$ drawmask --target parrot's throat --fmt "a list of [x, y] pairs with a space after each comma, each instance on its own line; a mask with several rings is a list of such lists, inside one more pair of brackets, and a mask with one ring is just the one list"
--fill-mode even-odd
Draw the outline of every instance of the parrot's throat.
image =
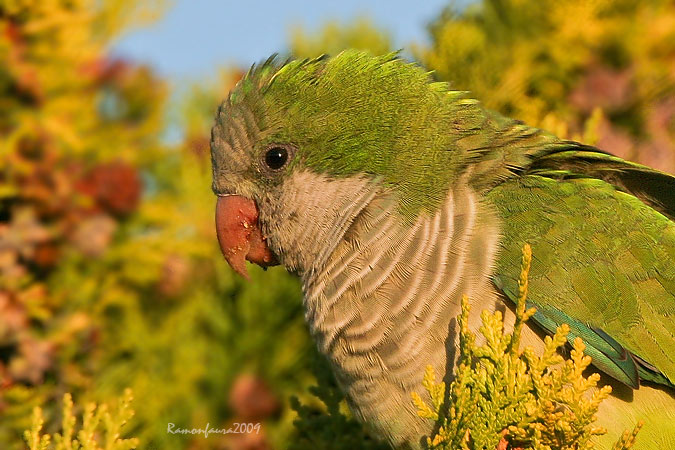
[[379, 185], [372, 179], [364, 177], [355, 177], [336, 180], [309, 172], [302, 171], [294, 174], [284, 185], [279, 202], [275, 196], [263, 200], [263, 208], [270, 212], [267, 216], [273, 218], [272, 223], [263, 224], [270, 246], [285, 267], [291, 271], [296, 272], [305, 280], [311, 279], [325, 266], [328, 259], [345, 235], [355, 219], [371, 202], [380, 190]]
[[322, 265], [303, 276], [307, 320], [321, 352], [328, 357], [352, 407], [359, 416], [380, 428], [385, 435], [398, 437], [427, 432], [425, 422], [417, 417], [409, 394], [420, 389], [425, 366], [431, 364], [442, 374], [446, 373], [446, 360], [453, 364], [456, 335], [450, 323], [458, 315], [461, 296], [465, 294], [480, 301], [484, 307], [497, 301], [489, 280], [498, 243], [498, 223], [468, 187], [451, 190], [441, 209], [435, 215], [423, 214], [411, 225], [403, 221], [390, 194], [381, 191], [368, 200], [366, 206], [353, 209], [359, 211]]

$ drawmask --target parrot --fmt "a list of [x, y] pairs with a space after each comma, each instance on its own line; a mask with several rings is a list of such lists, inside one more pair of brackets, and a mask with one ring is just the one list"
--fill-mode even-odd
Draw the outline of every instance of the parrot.
[[[421, 391], [425, 368], [431, 366], [449, 382], [457, 362], [459, 343], [457, 321], [463, 295], [468, 296], [472, 310], [502, 311], [507, 328], [513, 324], [523, 244], [531, 245], [532, 254], [527, 305], [537, 309], [523, 330], [522, 342], [539, 350], [562, 323], [570, 327], [569, 342], [580, 336], [596, 370], [615, 390], [600, 406], [596, 422], [610, 432], [596, 441], [596, 448], [608, 450], [621, 434], [643, 420], [635, 449], [675, 449], [675, 177], [501, 115], [447, 83], [434, 80], [433, 73], [395, 53], [376, 55], [352, 48], [333, 56], [281, 60], [275, 55], [251, 68], [217, 109], [210, 140], [217, 237], [225, 259], [236, 272], [248, 278], [247, 261], [265, 267], [281, 265], [301, 279], [304, 315], [313, 341], [330, 366], [354, 416], [390, 445], [421, 449], [434, 424], [418, 415], [410, 394]], [[469, 317], [469, 328], [479, 330], [480, 319]]]

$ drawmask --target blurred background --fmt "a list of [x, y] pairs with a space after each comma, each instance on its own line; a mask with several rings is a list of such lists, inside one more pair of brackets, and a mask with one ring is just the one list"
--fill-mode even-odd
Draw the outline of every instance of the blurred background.
[[[316, 356], [303, 321], [299, 282], [277, 267], [265, 272], [251, 267], [253, 283], [235, 277], [219, 253], [213, 222], [214, 198], [210, 190], [209, 130], [215, 109], [250, 65], [276, 52], [305, 58], [354, 46], [378, 54], [398, 49], [456, 89], [469, 90], [488, 107], [566, 137], [592, 144], [622, 157], [675, 174], [675, 2], [671, 0], [499, 0], [406, 2], [402, 1], [283, 2], [88, 0], [0, 0], [0, 449], [25, 448], [21, 439], [35, 405], [44, 405], [47, 431], [58, 429], [62, 394], [72, 392], [77, 402], [106, 401], [132, 387], [136, 414], [126, 429], [148, 449], [248, 449], [285, 448], [298, 441], [289, 397], [294, 394], [305, 404], [321, 406], [307, 388], [316, 383], [311, 367]], [[169, 421], [182, 428], [223, 427], [239, 421], [263, 423], [261, 435], [173, 435], [166, 432]]]

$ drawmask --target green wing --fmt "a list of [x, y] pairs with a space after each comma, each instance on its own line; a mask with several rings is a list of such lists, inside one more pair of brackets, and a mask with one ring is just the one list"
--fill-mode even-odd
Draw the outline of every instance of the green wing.
[[530, 280], [529, 302], [536, 307], [535, 322], [552, 334], [562, 322], [571, 326], [570, 342], [576, 335], [583, 339], [596, 367], [629, 386], [637, 388], [641, 379], [675, 387], [675, 178], [639, 165], [627, 162], [589, 147], [566, 143], [557, 148], [535, 158], [532, 163], [489, 191], [486, 195], [498, 209], [504, 224], [502, 246], [494, 277], [494, 284], [511, 299], [516, 299], [522, 245], [527, 242], [532, 246], [533, 258]]

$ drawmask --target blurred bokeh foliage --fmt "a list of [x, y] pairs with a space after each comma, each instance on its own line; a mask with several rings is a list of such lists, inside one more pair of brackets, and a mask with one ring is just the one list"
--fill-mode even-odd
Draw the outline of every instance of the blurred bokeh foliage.
[[74, 0], [1, 1], [0, 6], [0, 327], [0, 449], [22, 448], [21, 431], [29, 427], [32, 406], [44, 404], [47, 433], [60, 420], [58, 403], [65, 392], [72, 392], [79, 404], [117, 397], [127, 387], [134, 389], [136, 415], [129, 429], [148, 448], [209, 448], [226, 445], [218, 438], [167, 434], [169, 421], [181, 428], [205, 426], [222, 427], [234, 421], [262, 421], [271, 415], [288, 426], [263, 428], [265, 434], [245, 439], [281, 441], [292, 420], [287, 411], [278, 412], [281, 400], [307, 382], [304, 368], [309, 341], [302, 319], [299, 284], [281, 269], [251, 272], [256, 282], [248, 283], [235, 279], [220, 254], [214, 233], [208, 142], [204, 137], [216, 100], [227, 92], [227, 84], [204, 101], [210, 114], [200, 118], [185, 107], [190, 116], [186, 145], [168, 146], [160, 140], [165, 124], [167, 84], [144, 66], [106, 56], [112, 39], [141, 14], [137, 6], [149, 2]]
[[[60, 398], [70, 391], [78, 402], [110, 400], [132, 387], [136, 414], [127, 430], [142, 441], [141, 448], [284, 448], [293, 438], [291, 393], [301, 398], [295, 409], [329, 427], [310, 412], [326, 407], [309, 392], [314, 349], [303, 322], [299, 283], [282, 269], [251, 269], [253, 283], [235, 278], [220, 256], [214, 233], [208, 140], [214, 109], [247, 68], [226, 67], [215, 81], [197, 83], [179, 102], [182, 141], [171, 145], [161, 138], [166, 129], [169, 85], [144, 65], [108, 56], [112, 41], [130, 27], [141, 26], [161, 13], [164, 3], [130, 0], [0, 0], [0, 448], [23, 448], [21, 433], [30, 426], [32, 407], [43, 404], [47, 433], [57, 428]], [[411, 56], [457, 89], [469, 90], [489, 107], [566, 136], [585, 140], [618, 155], [675, 173], [675, 3], [664, 0], [486, 0], [463, 7], [449, 5], [429, 26], [429, 43], [411, 43]], [[289, 53], [306, 58], [355, 46], [379, 54], [392, 50], [392, 36], [365, 19], [349, 24], [328, 23], [316, 33], [297, 28], [289, 38]], [[236, 421], [263, 422], [263, 434], [230, 436], [168, 435], [167, 423], [181, 427], [226, 426]], [[337, 430], [352, 429], [353, 424], [341, 417]], [[340, 448], [339, 434], [333, 434], [334, 448]], [[330, 410], [337, 401], [322, 399]]]
[[388, 53], [392, 51], [392, 38], [387, 31], [377, 28], [370, 19], [364, 17], [356, 20], [351, 24], [343, 24], [333, 21], [326, 23], [318, 32], [312, 33], [299, 26], [292, 31], [290, 38], [290, 47], [292, 55], [299, 58], [310, 58], [323, 54], [334, 55], [347, 48], [352, 48], [369, 51], [376, 55]]
[[598, 125], [596, 145], [619, 156], [670, 172], [675, 172], [675, 4], [668, 0], [485, 0], [462, 9], [450, 6], [430, 26], [431, 46], [415, 46], [415, 55], [427, 68], [436, 71], [436, 77], [450, 82], [454, 89], [469, 90], [488, 107], [571, 138], [579, 138], [586, 122], [598, 107], [604, 116]]

